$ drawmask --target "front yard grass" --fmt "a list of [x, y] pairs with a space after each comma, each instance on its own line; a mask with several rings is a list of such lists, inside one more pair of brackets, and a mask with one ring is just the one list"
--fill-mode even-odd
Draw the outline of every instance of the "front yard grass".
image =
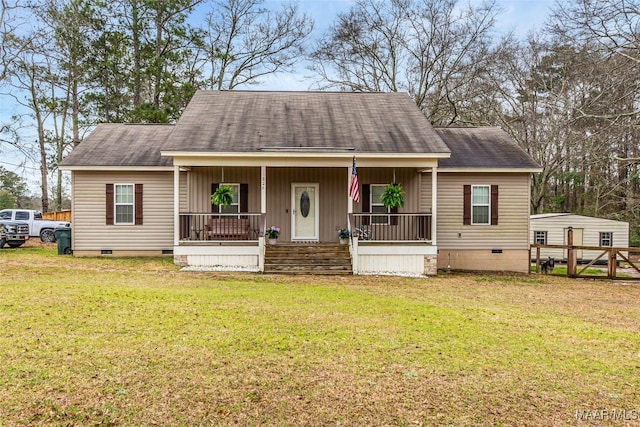
[[[334, 425], [602, 425], [602, 420], [576, 420], [576, 412], [606, 410], [640, 411], [640, 285], [615, 282], [575, 280], [537, 275], [454, 275], [423, 279], [380, 277], [292, 277], [243, 274], [178, 272], [170, 259], [84, 259], [56, 255], [53, 248], [30, 247], [0, 251], [0, 426], [31, 425]], [[622, 425], [638, 421], [618, 420], [607, 425]]]

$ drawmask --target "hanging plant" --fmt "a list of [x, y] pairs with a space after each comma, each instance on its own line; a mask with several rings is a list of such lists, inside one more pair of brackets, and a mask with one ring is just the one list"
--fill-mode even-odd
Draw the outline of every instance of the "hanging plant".
[[223, 206], [230, 205], [233, 201], [233, 192], [231, 186], [227, 185], [220, 185], [216, 190], [211, 196], [211, 200], [213, 204], [219, 206]]
[[394, 183], [386, 185], [384, 193], [381, 195], [381, 199], [384, 206], [388, 208], [394, 208], [403, 207], [405, 203], [404, 192], [401, 185], [397, 183]]

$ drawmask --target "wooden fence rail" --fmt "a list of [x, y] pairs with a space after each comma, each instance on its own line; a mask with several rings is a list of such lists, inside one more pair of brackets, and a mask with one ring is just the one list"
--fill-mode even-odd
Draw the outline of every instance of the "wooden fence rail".
[[[542, 248], [562, 249], [567, 251], [567, 276], [574, 278], [580, 277], [587, 278], [603, 278], [603, 276], [598, 276], [585, 274], [587, 269], [606, 256], [607, 266], [607, 274], [606, 278], [613, 279], [636, 280], [640, 280], [640, 277], [617, 277], [618, 259], [622, 260], [640, 274], [640, 262], [632, 260], [630, 254], [640, 254], [640, 248], [622, 247], [606, 247], [574, 245], [552, 245], [532, 244], [530, 249], [535, 249], [536, 271], [537, 273], [541, 272], [541, 268], [542, 262], [540, 253]], [[583, 266], [578, 269], [578, 259], [577, 252], [582, 250], [591, 250], [602, 251], [599, 255]]]

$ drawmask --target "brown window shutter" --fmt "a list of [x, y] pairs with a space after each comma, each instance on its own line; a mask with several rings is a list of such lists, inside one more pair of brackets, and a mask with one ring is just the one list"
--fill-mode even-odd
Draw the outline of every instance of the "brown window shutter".
[[[211, 186], [211, 195], [213, 195], [216, 191], [220, 185], [219, 183], [212, 183]], [[219, 207], [216, 205], [211, 201], [211, 212], [215, 213], [219, 213]]]
[[463, 225], [471, 225], [471, 185], [464, 185], [463, 198]]
[[106, 225], [114, 225], [114, 184], [106, 184], [106, 192], [105, 196], [106, 206]]
[[[370, 205], [370, 184], [362, 184], [362, 213], [370, 213], [371, 210]], [[362, 224], [365, 225], [370, 225], [370, 217], [363, 217]]]
[[491, 207], [491, 225], [498, 225], [498, 214], [499, 210], [498, 195], [498, 185], [491, 185], [491, 197], [490, 201]]
[[248, 212], [248, 184], [246, 183], [241, 183], [240, 186], [239, 202], [239, 206], [240, 212]]
[[135, 184], [135, 202], [134, 200], [135, 206], [134, 208], [135, 212], [135, 225], [143, 225], [143, 184]]

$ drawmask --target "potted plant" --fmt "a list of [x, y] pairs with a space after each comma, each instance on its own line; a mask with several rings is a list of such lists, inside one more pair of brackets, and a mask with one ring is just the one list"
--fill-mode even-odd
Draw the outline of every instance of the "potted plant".
[[211, 200], [214, 205], [221, 206], [225, 206], [230, 205], [233, 201], [233, 192], [231, 186], [227, 185], [220, 185], [216, 190], [211, 196]]
[[271, 226], [265, 230], [265, 235], [267, 238], [270, 245], [275, 245], [280, 233], [280, 228], [277, 226], [273, 226], [274, 225]]
[[348, 239], [350, 235], [350, 231], [346, 228], [337, 228], [338, 235], [340, 242], [340, 244], [346, 244], [348, 243]]
[[388, 208], [394, 208], [403, 207], [405, 203], [404, 192], [401, 184], [397, 183], [394, 183], [386, 185], [384, 193], [381, 195], [381, 199], [384, 206]]

